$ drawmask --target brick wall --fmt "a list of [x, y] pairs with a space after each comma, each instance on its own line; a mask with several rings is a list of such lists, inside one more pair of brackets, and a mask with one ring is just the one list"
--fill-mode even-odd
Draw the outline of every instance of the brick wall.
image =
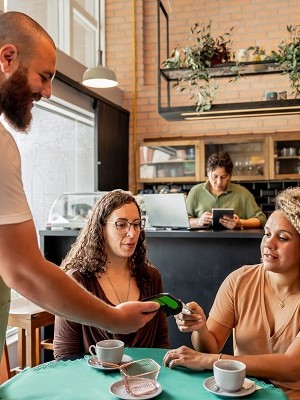
[[[130, 135], [130, 189], [136, 192], [136, 146], [145, 138], [197, 137], [199, 135], [215, 135], [256, 134], [278, 132], [298, 131], [300, 126], [300, 115], [245, 118], [218, 120], [202, 120], [194, 122], [169, 122], [159, 115], [157, 109], [157, 4], [155, 0], [134, 0], [130, 1], [106, 0], [106, 32], [107, 64], [116, 71], [120, 88], [125, 92], [125, 101], [123, 106], [131, 112]], [[286, 25], [296, 25], [300, 19], [300, 2], [293, 0], [273, 0], [268, 2], [261, 0], [255, 0], [243, 2], [235, 0], [204, 0], [200, 2], [196, 0], [165, 0], [164, 4], [169, 14], [170, 26], [170, 44], [171, 50], [179, 41], [182, 46], [189, 37], [190, 26], [194, 23], [207, 24], [211, 19], [213, 34], [217, 35], [225, 33], [230, 27], [234, 26], [232, 37], [234, 50], [258, 44], [269, 52], [288, 36]], [[217, 102], [227, 102], [260, 100], [266, 91], [290, 90], [287, 78], [277, 74], [267, 76], [263, 75], [245, 78], [230, 84], [223, 79], [219, 86]], [[191, 105], [185, 93], [177, 102], [181, 105]]]

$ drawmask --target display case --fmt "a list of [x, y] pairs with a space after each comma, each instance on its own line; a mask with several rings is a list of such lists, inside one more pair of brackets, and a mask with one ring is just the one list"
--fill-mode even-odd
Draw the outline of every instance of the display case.
[[63, 194], [56, 199], [53, 204], [51, 208], [46, 226], [46, 229], [80, 229], [85, 226], [92, 209], [94, 205], [106, 192], [93, 192], [91, 193], [67, 193]]
[[155, 183], [162, 182], [195, 182], [199, 180], [201, 174], [200, 169], [200, 162], [201, 156], [199, 148], [199, 141], [183, 141], [148, 142], [141, 145], [139, 149], [139, 182], [151, 182]]
[[245, 181], [288, 180], [298, 180], [300, 176], [300, 132], [275, 134], [235, 136], [223, 136], [207, 138], [203, 137], [193, 141], [178, 140], [173, 142], [158, 142], [144, 143], [140, 148], [140, 183], [162, 183], [160, 184], [177, 183], [192, 183], [207, 180], [206, 169], [207, 160], [211, 154], [222, 151], [228, 152], [233, 162], [232, 181]]
[[300, 133], [297, 135], [293, 134], [289, 134], [277, 136], [271, 138], [270, 154], [271, 158], [271, 174], [272, 178], [277, 179], [299, 179], [300, 173]]
[[[269, 178], [269, 164], [267, 156], [268, 154], [268, 138], [262, 137], [258, 137], [249, 139], [231, 138], [213, 139], [204, 141], [204, 145], [205, 165], [206, 165], [208, 157], [212, 154], [221, 151], [229, 153], [233, 163], [232, 180], [239, 180], [243, 181], [254, 180], [264, 180]], [[204, 176], [203, 179], [207, 179], [207, 176]]]

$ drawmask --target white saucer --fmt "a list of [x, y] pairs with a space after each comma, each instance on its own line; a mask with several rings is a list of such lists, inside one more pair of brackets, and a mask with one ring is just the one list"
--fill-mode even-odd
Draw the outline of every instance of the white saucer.
[[[119, 369], [116, 367], [109, 367], [101, 365], [97, 362], [97, 358], [94, 356], [93, 356], [89, 358], [87, 362], [90, 366], [96, 369], [109, 371], [113, 371]], [[122, 360], [122, 361], [120, 364], [120, 365], [132, 361], [132, 357], [131, 357], [127, 355], [123, 355]]]
[[140, 396], [132, 396], [128, 394], [125, 388], [124, 382], [125, 381], [121, 380], [112, 384], [109, 389], [109, 392], [113, 395], [121, 399], [128, 400], [134, 399], [137, 400], [144, 400], [153, 398], [159, 395], [162, 391], [162, 387], [159, 383], [159, 382], [155, 380], [151, 380], [155, 385], [158, 389], [154, 392], [149, 394], [147, 394]]
[[[203, 384], [204, 388], [210, 392], [215, 394], [216, 395], [224, 397], [233, 397], [231, 398], [238, 397], [242, 397], [247, 396], [252, 393], [256, 390], [256, 385], [254, 384], [248, 388], [247, 389], [243, 388], [236, 392], [227, 392], [220, 389], [217, 390], [217, 388], [214, 377], [213, 376], [208, 378], [203, 382]], [[254, 382], [246, 378], [245, 380], [245, 384], [248, 385]]]

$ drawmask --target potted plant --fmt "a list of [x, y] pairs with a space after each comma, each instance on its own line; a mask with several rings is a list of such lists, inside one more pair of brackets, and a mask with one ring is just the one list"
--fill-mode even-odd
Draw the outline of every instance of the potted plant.
[[210, 82], [210, 68], [215, 65], [230, 62], [232, 53], [231, 47], [232, 43], [231, 38], [233, 27], [223, 35], [218, 36], [214, 38], [211, 33], [211, 20], [208, 25], [200, 27], [197, 22], [190, 29], [191, 34], [190, 39], [192, 45], [182, 49], [178, 44], [174, 49], [170, 58], [161, 63], [163, 67], [170, 69], [184, 68], [188, 69], [187, 74], [177, 80], [174, 85], [180, 92], [189, 88], [191, 95], [191, 99], [193, 99], [196, 105], [196, 112], [201, 112], [210, 109], [215, 96], [218, 85]]
[[251, 60], [252, 61], [256, 62], [263, 61], [269, 58], [266, 53], [265, 49], [264, 49], [259, 46], [251, 46], [246, 49], [246, 50]]
[[275, 62], [278, 66], [282, 67], [284, 74], [289, 74], [290, 84], [293, 93], [297, 99], [300, 95], [300, 25], [288, 25], [287, 29], [290, 35], [290, 41], [283, 41], [279, 44], [278, 49], [271, 52], [271, 57]]

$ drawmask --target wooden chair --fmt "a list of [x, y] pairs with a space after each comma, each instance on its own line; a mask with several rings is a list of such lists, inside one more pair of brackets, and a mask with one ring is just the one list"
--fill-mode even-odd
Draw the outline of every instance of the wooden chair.
[[21, 370], [27, 366], [32, 367], [41, 364], [41, 349], [51, 348], [51, 343], [42, 343], [40, 328], [50, 325], [54, 323], [54, 315], [51, 314], [24, 298], [12, 299], [9, 315], [8, 324], [12, 326], [18, 327], [18, 366]]
[[41, 349], [48, 350], [54, 351], [53, 350], [53, 338], [50, 338], [46, 339], [42, 341], [41, 341], [40, 345]]
[[1, 360], [0, 367], [0, 384], [4, 383], [6, 381], [12, 377], [11, 371], [10, 369], [10, 365], [8, 351], [7, 343], [5, 341], [5, 343]]
[[0, 385], [18, 373], [22, 371], [22, 369], [18, 367], [11, 369], [8, 351], [8, 347], [6, 341], [5, 343], [0, 364]]

